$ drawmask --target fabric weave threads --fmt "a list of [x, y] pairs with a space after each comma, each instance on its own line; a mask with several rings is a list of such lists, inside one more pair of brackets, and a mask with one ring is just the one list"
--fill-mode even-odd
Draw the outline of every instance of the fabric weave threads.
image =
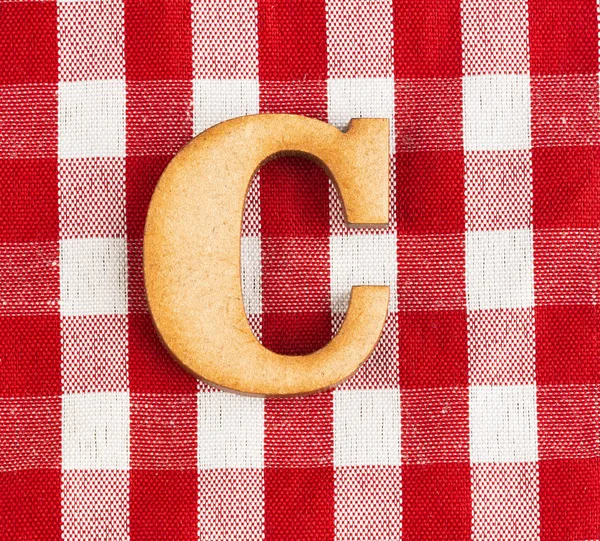
[[[350, 540], [553, 540], [600, 539], [600, 411], [599, 316], [600, 162], [599, 9], [595, 0], [226, 0], [0, 0], [0, 540]], [[392, 290], [388, 319], [378, 347], [357, 374], [330, 392], [293, 399], [259, 399], [220, 392], [190, 377], [168, 356], [154, 332], [145, 301], [141, 261], [144, 218], [154, 186], [170, 158], [194, 135], [227, 118], [261, 112], [302, 113], [344, 128], [353, 116], [390, 118], [390, 226], [376, 230], [347, 229], [334, 186], [317, 166], [299, 159], [279, 159], [260, 169], [248, 195], [242, 230], [242, 276], [245, 308], [255, 335], [267, 346], [283, 353], [303, 353], [324, 345], [341, 326], [352, 284], [387, 284]]]

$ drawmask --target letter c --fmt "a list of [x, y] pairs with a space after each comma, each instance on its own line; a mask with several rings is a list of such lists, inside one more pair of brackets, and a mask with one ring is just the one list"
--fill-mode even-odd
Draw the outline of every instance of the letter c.
[[241, 283], [241, 225], [246, 195], [253, 175], [266, 161], [284, 155], [300, 155], [319, 162], [337, 185], [349, 225], [384, 225], [388, 223], [389, 128], [387, 119], [353, 119], [345, 133], [323, 122], [296, 115], [266, 114], [241, 117], [218, 124], [194, 138], [177, 154], [164, 171], [153, 194], [146, 220], [143, 254], [144, 276], [150, 312], [159, 334], [172, 356], [196, 376], [220, 387], [250, 394], [279, 396], [305, 394], [328, 388], [351, 376], [373, 351], [382, 332], [388, 310], [389, 286], [353, 286], [347, 315], [337, 335], [322, 349], [304, 356], [286, 356], [269, 351], [254, 337], [244, 311]]

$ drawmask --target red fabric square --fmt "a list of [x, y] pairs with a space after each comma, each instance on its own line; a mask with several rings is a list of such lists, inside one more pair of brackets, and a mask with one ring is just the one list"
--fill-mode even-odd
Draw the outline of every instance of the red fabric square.
[[535, 230], [534, 235], [535, 281], [535, 293], [536, 305], [561, 304], [595, 304], [598, 297], [598, 282], [599, 260], [597, 255], [600, 238], [598, 230]]
[[58, 81], [58, 44], [56, 27], [57, 7], [56, 2], [3, 2], [0, 8], [0, 85], [51, 83]]
[[331, 322], [331, 312], [300, 312], [278, 313], [263, 313], [262, 320], [261, 343], [271, 351], [287, 355], [305, 355], [323, 347], [332, 339]]
[[464, 156], [462, 151], [438, 152], [398, 152], [396, 163], [398, 208], [397, 217], [399, 229], [411, 233], [423, 233], [434, 234], [463, 232], [465, 227]]
[[532, 153], [533, 177], [533, 205], [534, 227], [562, 229], [571, 228], [594, 228], [600, 226], [600, 153], [596, 147], [558, 147], [534, 149]]
[[397, 151], [452, 150], [463, 152], [463, 141], [462, 82], [460, 78], [452, 79], [397, 79], [395, 83], [395, 121], [396, 147]]
[[309, 396], [286, 399], [271, 398], [265, 402], [265, 468], [289, 468], [320, 467], [332, 464], [333, 458], [333, 397], [331, 393], [321, 393]]
[[264, 80], [324, 80], [327, 76], [327, 55], [322, 39], [326, 34], [326, 13], [324, 0], [301, 2], [291, 2], [284, 0], [258, 0], [258, 25], [259, 47], [258, 53], [259, 67], [259, 77]]
[[164, 169], [172, 158], [171, 154], [155, 156], [133, 156], [127, 157], [126, 166], [126, 182], [127, 216], [126, 220], [127, 228], [127, 235], [129, 239], [136, 238], [141, 239], [143, 236], [146, 216], [151, 197], [155, 187]]
[[596, 3], [592, 0], [558, 2], [554, 0], [528, 0], [529, 24], [530, 61], [532, 74], [553, 74], [560, 75], [574, 73], [594, 73], [598, 71], [598, 28]]
[[180, 470], [195, 469], [197, 464], [197, 430], [198, 416], [197, 397], [194, 392], [187, 395], [153, 395], [133, 394], [131, 398], [130, 423], [131, 467], [135, 469], [156, 470]]
[[466, 308], [465, 274], [465, 243], [464, 234], [457, 235], [398, 235], [398, 309], [422, 310], [461, 309]]
[[42, 470], [38, 469], [0, 472], [0, 517], [2, 517], [2, 526], [0, 530], [0, 540], [11, 541], [24, 541], [61, 539], [61, 472], [58, 468], [53, 470]]
[[129, 385], [132, 393], [160, 393], [164, 394], [185, 393], [194, 393], [197, 387], [197, 380], [183, 369], [168, 353], [155, 330], [150, 315], [146, 313], [130, 313], [128, 321], [129, 325]]
[[567, 385], [537, 386], [538, 441], [539, 456], [541, 460], [570, 458], [585, 459], [597, 457], [600, 452], [600, 387], [596, 385]]
[[541, 461], [539, 465], [540, 489], [540, 539], [545, 540], [572, 539], [592, 539], [600, 537], [600, 459], [597, 457], [584, 460], [551, 460]]
[[329, 268], [329, 182], [325, 173], [319, 166], [304, 159], [297, 158], [272, 161], [260, 170], [262, 254], [262, 282], [263, 296], [262, 343], [271, 350], [287, 354], [305, 354], [323, 347], [331, 338], [330, 290], [329, 277], [324, 271]]
[[264, 237], [290, 237], [295, 238], [305, 236], [326, 238], [329, 233], [329, 181], [327, 175], [320, 166], [303, 158], [288, 158], [271, 161], [260, 169], [261, 227], [261, 232]]
[[59, 311], [60, 288], [59, 277], [59, 242], [6, 244], [0, 244], [0, 315], [55, 314]]
[[130, 475], [130, 534], [132, 541], [146, 541], [150, 539], [161, 539], [194, 540], [198, 539], [197, 506], [197, 491], [198, 483], [196, 470], [142, 470], [132, 469]]
[[193, 135], [192, 114], [192, 81], [161, 81], [155, 82], [141, 81], [127, 83], [127, 144], [128, 156], [141, 155], [165, 155], [174, 156], [177, 152]]
[[26, 470], [48, 468], [60, 468], [61, 460], [61, 399], [59, 395], [55, 397], [16, 398], [0, 398], [0, 471], [18, 470], [22, 475]]
[[[314, 80], [305, 78], [301, 80], [259, 80], [260, 91], [259, 100], [261, 113], [279, 113], [304, 115], [327, 122], [327, 79]], [[294, 162], [307, 160], [300, 158], [289, 157], [281, 161], [281, 168], [294, 167]], [[309, 162], [309, 166], [318, 167], [318, 166]]]
[[561, 306], [550, 306], [536, 307], [536, 356], [537, 382], [542, 385], [551, 384], [581, 384], [600, 383], [600, 363], [598, 363], [598, 352], [600, 348], [600, 309], [595, 305], [563, 305]]
[[412, 388], [463, 386], [468, 385], [467, 317], [466, 310], [426, 311], [403, 311], [398, 314], [400, 381], [401, 387]]
[[0, 357], [1, 361], [0, 378], [0, 396], [42, 396], [59, 395], [61, 391], [61, 343], [60, 320], [59, 315], [41, 315], [0, 317]]
[[394, 43], [395, 75], [402, 78], [439, 78], [460, 77], [462, 72], [461, 13], [459, 0], [419, 0], [407, 2], [394, 2]]
[[0, 180], [2, 184], [2, 195], [0, 199], [0, 242], [32, 242], [48, 240], [58, 240], [58, 197], [57, 162], [55, 158], [41, 158], [39, 159], [0, 159]]
[[[38, 158], [45, 157], [55, 159], [58, 151], [58, 103], [57, 82], [50, 84], [34, 84], [7, 86], [3, 87], [0, 93], [0, 133], [2, 133], [2, 143], [0, 147], [0, 158]], [[11, 5], [25, 5], [20, 2]], [[2, 3], [3, 8], [10, 4]]]
[[158, 80], [191, 79], [192, 71], [191, 3], [186, 0], [125, 0], [125, 46], [126, 74], [128, 80]]
[[598, 78], [595, 73], [587, 75], [557, 76], [535, 76], [531, 78], [531, 131], [532, 143], [533, 147], [548, 146], [556, 146], [597, 145], [600, 141], [600, 104], [598, 98]]
[[471, 527], [471, 503], [470, 470], [469, 464], [439, 464], [417, 465], [411, 464], [403, 467], [403, 518], [402, 539], [410, 541], [423, 539], [445, 541], [470, 539]]
[[434, 389], [404, 389], [401, 394], [402, 416], [402, 458], [404, 464], [423, 464], [457, 462], [469, 462], [469, 395], [468, 388], [458, 388], [447, 387]]
[[334, 474], [332, 466], [306, 468], [266, 468], [264, 473], [265, 485], [265, 539], [272, 541], [285, 541], [295, 539], [309, 539], [313, 541], [331, 541], [334, 537]]

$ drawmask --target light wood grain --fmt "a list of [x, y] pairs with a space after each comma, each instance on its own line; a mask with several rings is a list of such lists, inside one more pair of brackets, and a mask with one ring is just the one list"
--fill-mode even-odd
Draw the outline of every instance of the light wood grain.
[[290, 356], [277, 354], [263, 347], [253, 335], [246, 317], [242, 299], [240, 250], [242, 218], [247, 191], [253, 175], [266, 161], [282, 155], [300, 155], [316, 161], [327, 171], [339, 190], [348, 222], [352, 225], [384, 225], [388, 223], [389, 127], [387, 119], [353, 119], [346, 133], [320, 121], [299, 116], [278, 114], [240, 117], [218, 124], [194, 138], [172, 160], [163, 173], [153, 195], [147, 216], [144, 240], [144, 277], [151, 315], [162, 340], [175, 359], [196, 376], [222, 388], [255, 395], [279, 396], [305, 394], [331, 387], [353, 374], [372, 352], [381, 334], [388, 310], [389, 290], [387, 286], [353, 286], [348, 312], [340, 331], [325, 347], [308, 355]]

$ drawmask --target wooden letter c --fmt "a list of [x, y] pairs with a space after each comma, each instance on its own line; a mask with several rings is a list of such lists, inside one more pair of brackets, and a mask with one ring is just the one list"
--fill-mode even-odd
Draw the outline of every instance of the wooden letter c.
[[162, 340], [173, 356], [194, 375], [220, 387], [250, 394], [279, 396], [305, 394], [331, 387], [353, 374], [372, 352], [382, 332], [388, 309], [389, 286], [353, 286], [347, 315], [338, 334], [322, 349], [304, 356], [287, 356], [274, 353], [260, 344], [251, 331], [243, 307], [241, 281], [241, 224], [247, 190], [253, 175], [266, 161], [284, 155], [301, 155], [318, 162], [336, 183], [349, 223], [357, 225], [384, 225], [388, 223], [389, 128], [387, 119], [353, 119], [345, 133], [321, 121], [294, 115], [273, 114], [239, 117], [214, 126], [193, 139], [177, 154], [164, 171], [154, 192], [147, 215], [143, 251], [145, 284], [151, 315]]

